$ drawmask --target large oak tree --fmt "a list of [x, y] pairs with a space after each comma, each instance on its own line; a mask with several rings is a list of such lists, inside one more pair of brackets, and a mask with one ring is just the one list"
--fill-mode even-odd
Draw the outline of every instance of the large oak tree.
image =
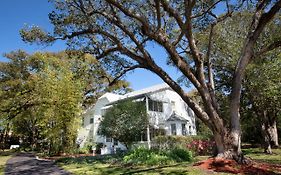
[[[241, 134], [239, 108], [240, 104], [241, 86], [247, 65], [258, 55], [263, 54], [281, 45], [280, 39], [268, 44], [257, 50], [255, 46], [263, 30], [274, 18], [281, 8], [281, 0], [275, 1], [262, 0], [254, 2], [250, 1], [230, 1], [226, 0], [206, 1], [184, 0], [141, 0], [137, 1], [127, 0], [69, 0], [65, 1], [54, 1], [57, 9], [48, 15], [55, 28], [53, 34], [43, 32], [38, 26], [28, 27], [21, 31], [24, 41], [42, 43], [51, 43], [58, 39], [67, 40], [69, 45], [73, 48], [78, 48], [92, 54], [111, 71], [112, 75], [119, 78], [129, 71], [138, 68], [144, 68], [156, 74], [174, 90], [178, 93], [187, 104], [195, 113], [197, 117], [205, 123], [213, 132], [219, 157], [233, 158], [239, 161], [241, 160]], [[210, 58], [210, 53], [212, 46], [212, 32], [216, 24], [231, 16], [233, 12], [242, 10], [248, 8], [252, 15], [252, 21], [246, 27], [248, 31], [240, 48], [240, 52], [233, 76], [229, 109], [230, 123], [224, 122], [214, 94], [214, 84]], [[183, 77], [195, 87], [202, 98], [203, 108], [191, 99], [182, 86], [169, 75], [156, 60], [165, 58], [154, 58], [147, 47], [151, 42], [165, 50], [168, 56], [168, 62], [179, 70]], [[205, 49], [199, 48], [197, 44], [200, 38], [196, 38], [194, 33], [210, 28], [209, 39], [209, 46]], [[223, 10], [218, 13], [218, 9]]]

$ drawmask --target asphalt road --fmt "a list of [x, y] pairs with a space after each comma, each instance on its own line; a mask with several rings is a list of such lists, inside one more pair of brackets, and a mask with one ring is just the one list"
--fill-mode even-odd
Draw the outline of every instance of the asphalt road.
[[5, 171], [5, 175], [70, 175], [70, 173], [65, 171], [57, 166], [52, 161], [38, 160], [36, 158], [33, 154], [29, 153], [20, 153], [15, 156], [11, 158], [7, 161]]

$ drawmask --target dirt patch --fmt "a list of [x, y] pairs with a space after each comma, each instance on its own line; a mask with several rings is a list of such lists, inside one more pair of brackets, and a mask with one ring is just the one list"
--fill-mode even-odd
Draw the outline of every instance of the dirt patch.
[[209, 159], [198, 162], [193, 165], [202, 169], [211, 171], [220, 172], [224, 172], [229, 173], [236, 174], [265, 175], [274, 175], [281, 174], [281, 165], [254, 162], [250, 165], [241, 165], [237, 164], [234, 160], [221, 159], [215, 158], [209, 158]]
[[85, 157], [90, 157], [95, 155], [92, 154], [63, 154], [61, 155], [49, 157], [39, 157], [39, 159], [44, 160], [54, 160], [52, 161], [57, 160], [63, 158], [70, 158]]

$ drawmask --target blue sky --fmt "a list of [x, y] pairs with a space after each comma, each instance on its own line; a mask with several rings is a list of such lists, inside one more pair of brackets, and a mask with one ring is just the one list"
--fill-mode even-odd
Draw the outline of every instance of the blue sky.
[[[1, 28], [0, 37], [0, 61], [4, 61], [5, 59], [3, 55], [5, 53], [20, 49], [27, 51], [28, 53], [32, 53], [36, 51], [59, 51], [65, 49], [65, 45], [61, 42], [56, 42], [53, 46], [49, 47], [45, 47], [36, 45], [31, 45], [23, 42], [19, 34], [19, 30], [26, 24], [31, 25], [37, 25], [45, 29], [50, 31], [52, 27], [49, 22], [48, 18], [48, 14], [53, 8], [51, 3], [48, 3], [48, 0], [2, 0], [0, 8], [0, 24]], [[163, 83], [163, 81], [155, 75], [148, 71], [144, 70], [138, 70], [127, 74], [126, 79], [128, 81], [131, 83], [131, 87], [136, 90], [151, 86], [156, 84]], [[166, 56], [165, 52], [157, 47], [150, 46], [150, 50], [152, 51], [152, 55], [163, 65], [165, 64]], [[169, 74], [174, 78], [177, 74], [175, 70], [166, 68]]]

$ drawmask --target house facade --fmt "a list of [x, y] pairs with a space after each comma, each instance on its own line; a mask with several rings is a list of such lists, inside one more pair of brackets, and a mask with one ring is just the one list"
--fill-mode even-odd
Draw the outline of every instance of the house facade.
[[78, 142], [82, 148], [86, 142], [103, 143], [107, 148], [111, 148], [113, 145], [121, 149], [125, 149], [124, 145], [116, 140], [99, 135], [97, 131], [98, 131], [99, 125], [103, 115], [108, 108], [122, 100], [129, 99], [141, 101], [145, 101], [147, 113], [149, 117], [149, 125], [145, 134], [140, 138], [140, 142], [147, 143], [149, 147], [151, 139], [159, 134], [159, 133], [167, 135], [196, 135], [195, 117], [194, 113], [186, 104], [180, 97], [177, 93], [172, 90], [167, 84], [161, 84], [154, 86], [136, 91], [131, 92], [124, 95], [119, 95], [111, 93], [107, 93], [102, 96], [97, 100], [96, 104], [87, 110], [83, 115], [83, 120], [81, 129], [79, 131], [78, 138]]

